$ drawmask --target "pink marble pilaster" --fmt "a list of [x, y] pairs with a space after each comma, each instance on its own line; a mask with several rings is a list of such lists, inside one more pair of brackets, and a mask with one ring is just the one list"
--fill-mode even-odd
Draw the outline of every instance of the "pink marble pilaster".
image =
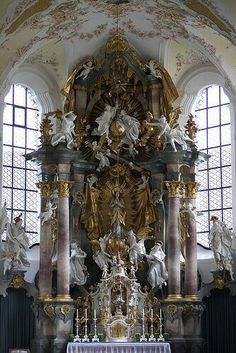
[[70, 250], [69, 227], [69, 196], [70, 182], [62, 181], [57, 181], [57, 187], [59, 192], [58, 211], [58, 228], [57, 251], [57, 297], [61, 299], [69, 299], [70, 297], [69, 293], [70, 287]]
[[[42, 225], [41, 223], [40, 230], [40, 254], [39, 277], [39, 295], [42, 299], [51, 297], [52, 287], [52, 263], [51, 259], [52, 253], [51, 225], [51, 222], [47, 221]], [[36, 185], [41, 191], [41, 212], [44, 212], [46, 209], [46, 204], [50, 198], [52, 191], [50, 182], [41, 182]]]
[[168, 300], [177, 299], [181, 298], [180, 273], [180, 254], [181, 250], [180, 241], [178, 221], [179, 217], [179, 208], [180, 204], [179, 199], [179, 195], [181, 184], [181, 182], [175, 181], [171, 181], [166, 183], [168, 191], [169, 202], [168, 203], [168, 215], [167, 228], [168, 250]]

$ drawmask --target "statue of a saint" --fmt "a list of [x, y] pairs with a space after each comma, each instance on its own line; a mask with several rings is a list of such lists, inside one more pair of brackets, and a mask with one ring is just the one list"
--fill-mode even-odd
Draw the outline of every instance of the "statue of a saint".
[[74, 128], [75, 128], [74, 120], [76, 119], [76, 116], [72, 111], [65, 114], [63, 114], [59, 128], [59, 130], [54, 134], [52, 134], [51, 139], [51, 145], [54, 146], [58, 145], [61, 142], [65, 142], [67, 143], [67, 147], [68, 149], [72, 149], [72, 148], [77, 146], [74, 142], [75, 132]]
[[112, 263], [112, 258], [106, 251], [107, 242], [111, 234], [112, 233], [110, 233], [101, 238], [99, 238], [99, 247], [101, 248], [97, 249], [97, 250], [93, 256], [93, 258], [96, 263], [100, 268], [103, 272], [107, 271], [108, 265], [110, 263]]
[[98, 239], [100, 234], [100, 221], [98, 205], [98, 201], [100, 194], [100, 189], [99, 189], [97, 184], [98, 180], [97, 176], [95, 174], [91, 174], [87, 176], [87, 181], [85, 189], [85, 203], [82, 208], [81, 219], [82, 222], [84, 223], [88, 233], [89, 237], [92, 236], [96, 239]]
[[80, 73], [76, 78], [77, 78], [81, 77], [84, 81], [87, 78], [90, 73], [94, 68], [93, 62], [90, 59], [88, 62], [83, 64], [82, 69]]
[[213, 224], [210, 230], [209, 237], [209, 245], [213, 252], [216, 264], [217, 269], [222, 271], [223, 270], [229, 271], [230, 276], [233, 281], [232, 255], [232, 248], [231, 250], [232, 245], [233, 233], [223, 222], [219, 221], [218, 217], [212, 215], [211, 220]]
[[5, 271], [8, 269], [12, 269], [19, 270], [23, 266], [30, 266], [30, 262], [28, 260], [27, 256], [27, 252], [29, 248], [29, 243], [28, 238], [25, 233], [23, 226], [22, 228], [22, 223], [21, 214], [14, 219], [14, 223], [7, 223], [6, 240], [4, 246], [5, 255], [4, 260], [5, 258], [4, 265]]
[[166, 283], [166, 281], [168, 278], [168, 272], [167, 272], [164, 260], [166, 255], [162, 249], [162, 242], [156, 242], [154, 246], [151, 250], [149, 255], [145, 255], [148, 261], [149, 266], [148, 277], [148, 281], [150, 284], [152, 288], [158, 287], [162, 287], [162, 285]]
[[110, 204], [111, 224], [111, 230], [113, 235], [120, 237], [122, 237], [124, 232], [125, 224], [125, 219], [126, 215], [125, 206], [123, 199], [119, 191], [116, 191]]
[[71, 284], [83, 285], [86, 283], [88, 275], [87, 270], [87, 268], [84, 263], [85, 259], [87, 255], [78, 245], [75, 241], [71, 245], [70, 267], [71, 272], [70, 275], [70, 280]]

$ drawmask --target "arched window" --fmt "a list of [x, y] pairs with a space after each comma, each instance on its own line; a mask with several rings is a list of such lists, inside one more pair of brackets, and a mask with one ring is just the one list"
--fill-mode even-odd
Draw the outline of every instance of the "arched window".
[[198, 243], [209, 248], [208, 235], [210, 230], [211, 224], [210, 220], [212, 215], [218, 216], [220, 220], [224, 221], [229, 227], [232, 227], [232, 181], [231, 158], [231, 134], [229, 100], [225, 94], [223, 88], [219, 86], [214, 85], [206, 88], [201, 91], [196, 100], [195, 109], [199, 130], [197, 139], [199, 149], [204, 152], [210, 155], [210, 159], [199, 166], [199, 172], [197, 177], [200, 185], [197, 201], [197, 209], [204, 214], [199, 218], [198, 231]]
[[39, 223], [37, 218], [39, 209], [39, 198], [35, 183], [37, 182], [37, 172], [35, 164], [30, 161], [25, 161], [24, 155], [34, 150], [39, 143], [38, 139], [39, 121], [38, 117], [39, 113], [39, 108], [35, 100], [35, 96], [31, 90], [20, 85], [12, 85], [10, 90], [5, 99], [5, 106], [3, 116], [3, 168], [2, 187], [3, 185], [2, 197], [3, 201], [6, 200], [8, 214], [12, 222], [16, 216], [22, 213], [22, 218], [24, 222], [24, 226], [29, 239], [30, 245], [39, 242]]

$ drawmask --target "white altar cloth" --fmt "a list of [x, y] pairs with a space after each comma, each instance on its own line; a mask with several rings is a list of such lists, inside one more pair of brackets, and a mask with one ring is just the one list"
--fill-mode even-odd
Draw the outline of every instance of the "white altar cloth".
[[148, 343], [136, 342], [119, 342], [121, 343], [115, 342], [103, 342], [99, 343], [68, 343], [67, 348], [67, 353], [171, 353], [170, 344], [165, 342], [161, 343], [147, 342]]

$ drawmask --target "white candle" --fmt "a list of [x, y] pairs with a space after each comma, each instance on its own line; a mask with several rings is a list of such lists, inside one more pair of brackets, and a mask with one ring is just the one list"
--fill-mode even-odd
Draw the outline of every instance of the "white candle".
[[94, 309], [94, 319], [96, 319], [96, 309]]
[[77, 308], [76, 313], [76, 317], [78, 320], [79, 316], [79, 310]]
[[159, 319], [161, 320], [162, 315], [162, 311], [160, 307], [159, 314]]
[[85, 317], [87, 320], [87, 307], [85, 310]]
[[145, 309], [143, 307], [143, 320], [145, 317]]
[[153, 309], [151, 309], [151, 318], [153, 321]]

